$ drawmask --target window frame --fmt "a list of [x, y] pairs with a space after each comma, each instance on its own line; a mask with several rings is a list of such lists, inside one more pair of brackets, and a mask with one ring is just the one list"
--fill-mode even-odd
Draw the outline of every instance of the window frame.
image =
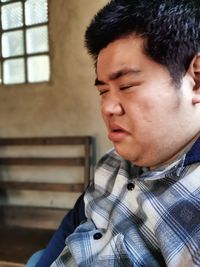
[[[39, 83], [50, 82], [51, 73], [50, 54], [49, 33], [49, 1], [47, 0], [47, 21], [40, 23], [35, 23], [31, 25], [26, 25], [26, 19], [25, 8], [26, 0], [13, 0], [5, 2], [0, 1], [0, 7], [2, 10], [2, 6], [4, 6], [15, 3], [22, 3], [22, 23], [23, 25], [18, 27], [7, 29], [3, 29], [2, 24], [2, 11], [1, 9], [0, 12], [0, 38], [1, 36], [0, 45], [0, 86], [9, 86], [23, 84], [32, 84]], [[37, 56], [48, 56], [49, 62], [49, 75], [48, 80], [40, 81], [29, 81], [28, 76], [28, 58], [32, 57], [36, 57]], [[27, 50], [27, 30], [43, 26], [47, 26], [47, 39], [48, 51], [34, 52], [28, 53]], [[20, 55], [15, 55], [11, 56], [3, 57], [3, 50], [2, 37], [4, 33], [14, 32], [18, 30], [22, 30], [23, 32], [23, 45], [24, 53]], [[6, 60], [11, 60], [14, 59], [23, 59], [24, 61], [24, 82], [14, 83], [5, 83], [4, 80], [4, 69], [3, 65]]]

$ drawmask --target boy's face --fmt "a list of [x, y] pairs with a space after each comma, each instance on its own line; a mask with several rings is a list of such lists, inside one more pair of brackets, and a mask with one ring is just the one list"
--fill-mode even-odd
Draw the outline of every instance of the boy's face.
[[161, 65], [152, 60], [143, 53], [143, 38], [130, 36], [130, 37], [119, 39], [111, 43], [105, 48], [100, 51], [97, 62], [97, 77], [96, 84], [101, 96], [101, 105], [102, 115], [108, 130], [108, 137], [113, 143], [118, 153], [123, 157], [131, 161], [140, 166], [155, 167], [163, 164], [169, 161], [181, 151], [197, 134], [197, 130], [194, 129], [194, 121], [192, 117], [194, 107], [192, 104], [192, 95], [193, 81], [191, 76], [187, 73], [183, 78], [180, 88], [176, 88], [167, 69]]

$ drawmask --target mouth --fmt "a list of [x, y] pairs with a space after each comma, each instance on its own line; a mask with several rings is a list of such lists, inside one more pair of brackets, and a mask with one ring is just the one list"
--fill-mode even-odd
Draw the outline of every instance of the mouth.
[[121, 129], [115, 129], [113, 130], [110, 131], [114, 133], [118, 133], [127, 132], [125, 130]]
[[128, 132], [126, 129], [121, 126], [120, 126], [116, 124], [112, 124], [112, 122], [109, 126], [110, 133], [111, 132]]
[[119, 126], [115, 125], [111, 125], [109, 128], [108, 138], [113, 142], [117, 142], [121, 141], [128, 135], [129, 135], [128, 131]]

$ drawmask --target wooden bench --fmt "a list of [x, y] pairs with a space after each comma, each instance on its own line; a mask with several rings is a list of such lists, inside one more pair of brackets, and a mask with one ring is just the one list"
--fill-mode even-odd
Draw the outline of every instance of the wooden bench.
[[[78, 137], [41, 137], [33, 138], [0, 138], [0, 267], [7, 266], [23, 266], [34, 252], [45, 247], [55, 230], [66, 213], [73, 205], [78, 196], [83, 192], [89, 181], [92, 172], [93, 146], [92, 138], [89, 136], [80, 136]], [[37, 177], [32, 177], [34, 172]], [[74, 172], [76, 177], [71, 177]], [[44, 180], [41, 175], [45, 176]], [[77, 170], [80, 173], [76, 174]], [[59, 175], [62, 176], [60, 180]]]

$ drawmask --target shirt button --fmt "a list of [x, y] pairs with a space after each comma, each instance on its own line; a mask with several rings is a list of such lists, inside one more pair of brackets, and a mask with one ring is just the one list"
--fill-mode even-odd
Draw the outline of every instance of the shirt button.
[[94, 240], [98, 240], [102, 238], [102, 234], [100, 233], [95, 233], [93, 236]]
[[127, 185], [127, 189], [130, 191], [132, 191], [135, 187], [136, 186], [132, 183], [128, 183]]

